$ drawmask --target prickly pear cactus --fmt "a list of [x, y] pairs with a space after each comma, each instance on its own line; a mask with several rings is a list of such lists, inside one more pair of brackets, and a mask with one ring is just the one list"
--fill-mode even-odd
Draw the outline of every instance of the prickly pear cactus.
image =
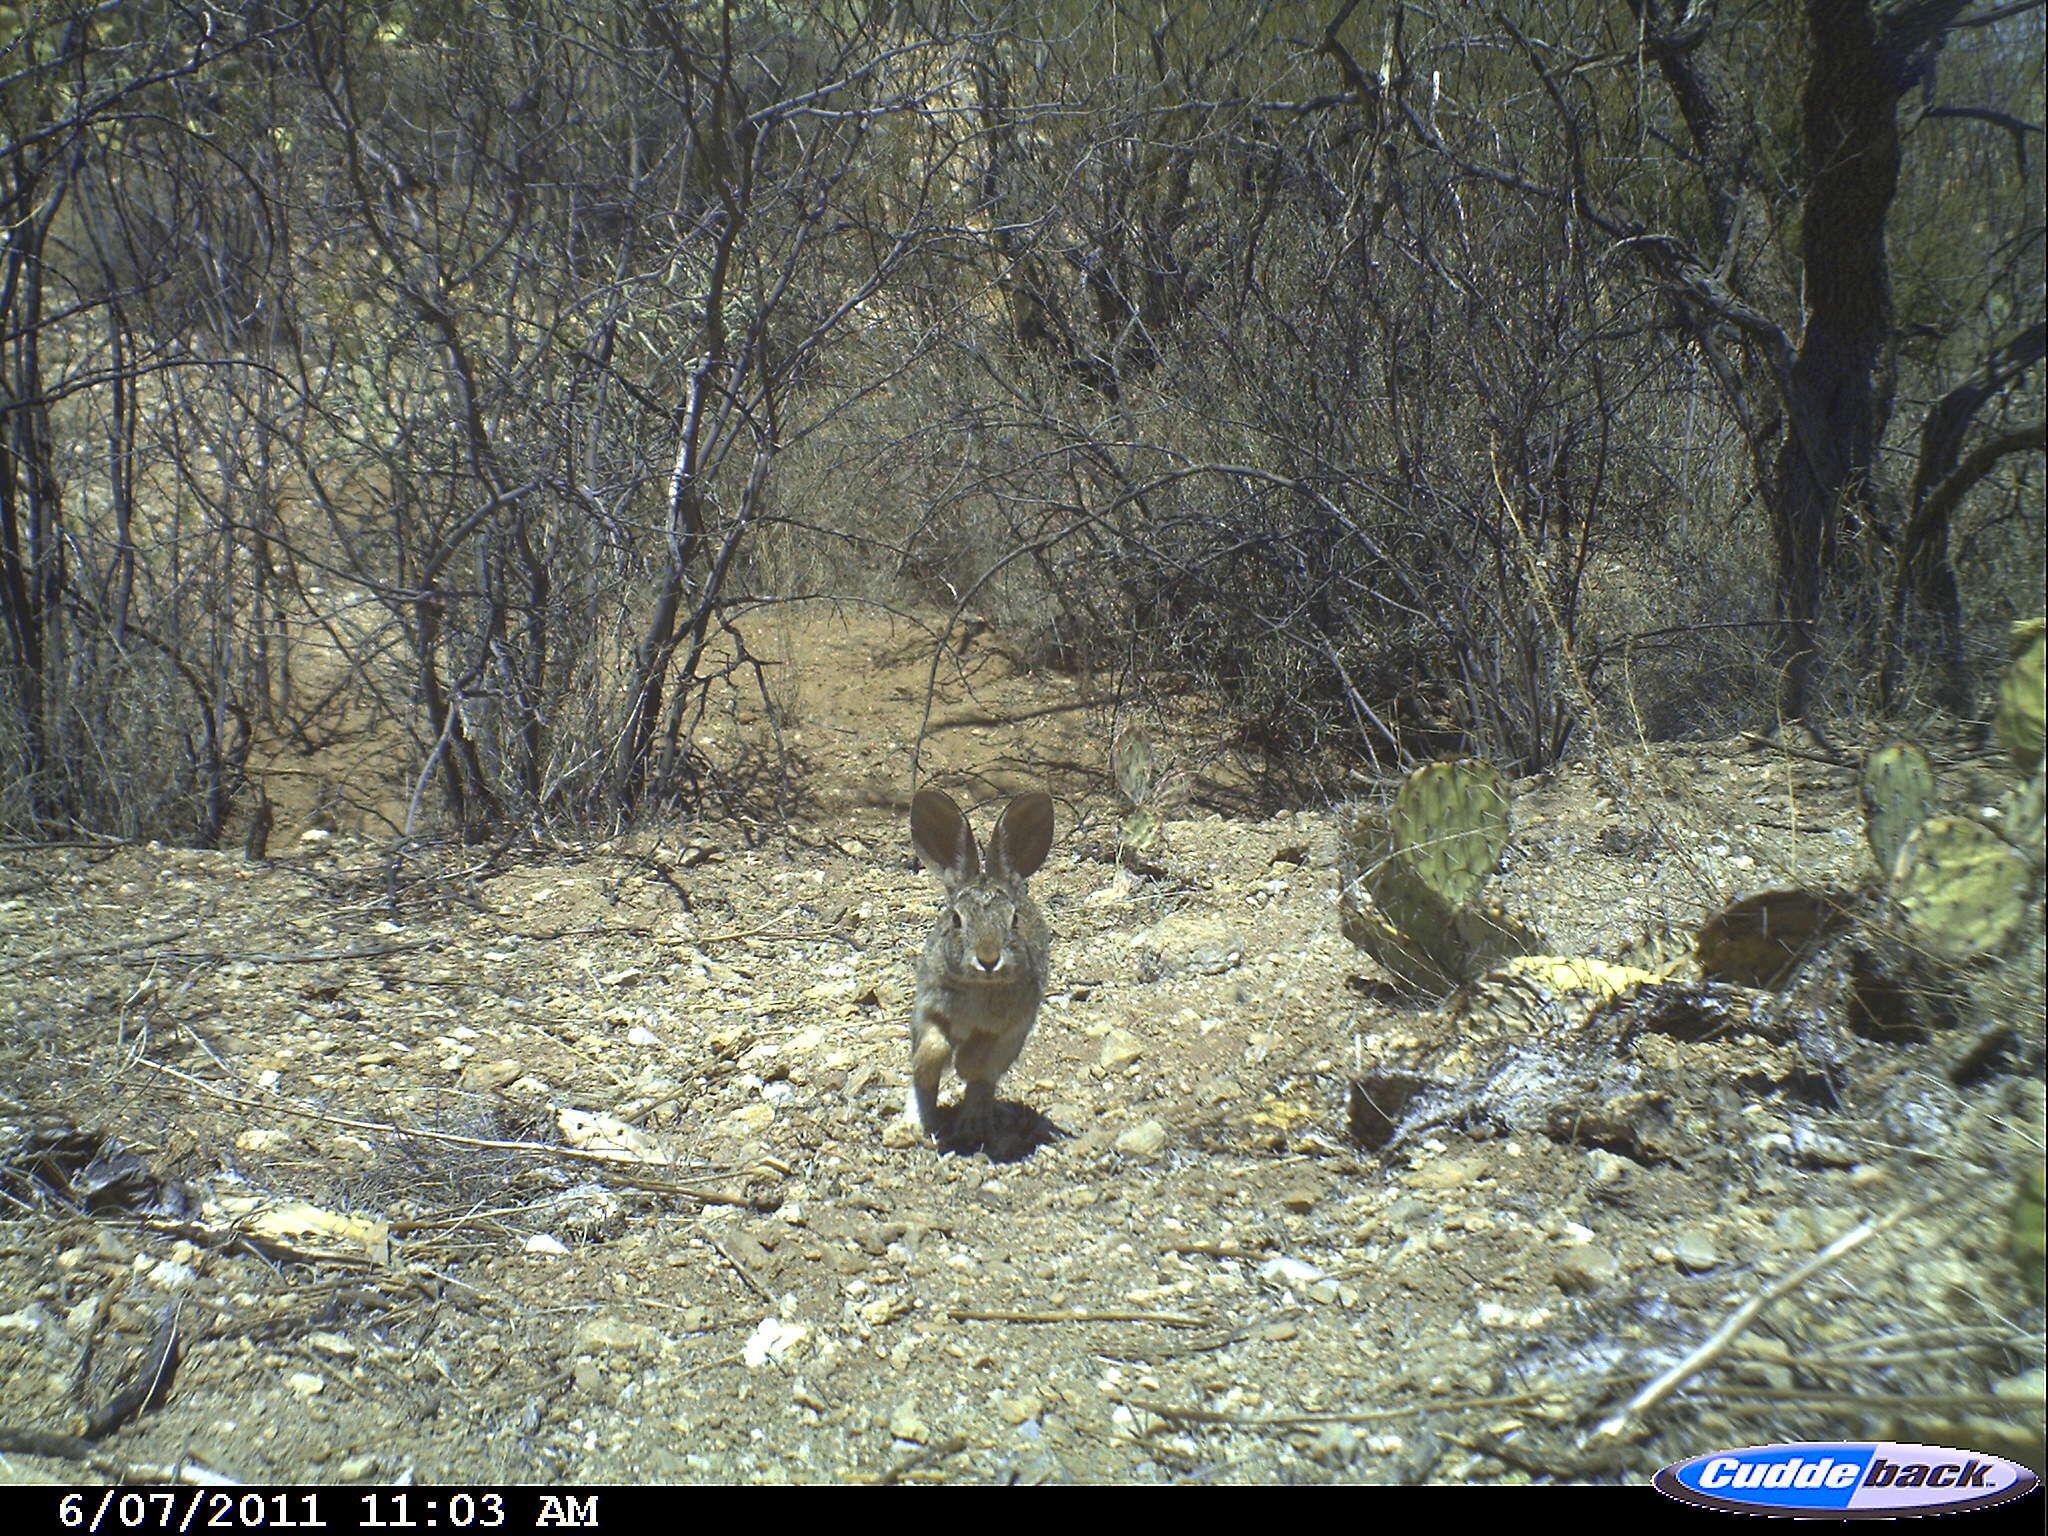
[[1918, 746], [1899, 741], [1875, 750], [1866, 757], [1861, 783], [1867, 837], [1882, 874], [1889, 877], [1911, 832], [1935, 812], [1935, 777], [1928, 757]]
[[1154, 783], [1155, 759], [1149, 734], [1136, 727], [1125, 730], [1112, 752], [1110, 763], [1119, 788], [1132, 807], [1143, 807], [1150, 797]]
[[1122, 862], [1137, 873], [1158, 873], [1151, 860], [1162, 840], [1163, 824], [1157, 812], [1149, 808], [1140, 808], [1129, 815], [1123, 823], [1120, 840]]
[[1411, 774], [1397, 795], [1389, 820], [1394, 849], [1409, 871], [1452, 912], [1462, 910], [1474, 899], [1498, 863], [1509, 837], [1507, 789], [1496, 769], [1478, 758], [1431, 763]]
[[1120, 829], [1118, 861], [1133, 873], [1156, 878], [1167, 873], [1160, 860], [1165, 850], [1165, 822], [1169, 813], [1188, 798], [1189, 782], [1185, 772], [1162, 769], [1149, 734], [1141, 727], [1128, 727], [1111, 752], [1111, 766], [1119, 788], [1131, 807]]
[[1481, 909], [1474, 901], [1504, 850], [1508, 835], [1507, 794], [1498, 772], [1478, 759], [1432, 763], [1410, 775], [1389, 809], [1355, 813], [1343, 836], [1344, 884], [1340, 896], [1340, 925], [1347, 938], [1367, 950], [1396, 983], [1414, 990], [1444, 991], [1503, 960], [1541, 947], [1535, 935], [1506, 915]]
[[2027, 861], [2021, 854], [1980, 823], [1963, 817], [1941, 816], [1929, 820], [1913, 831], [1899, 857], [1891, 885], [1895, 901], [1918, 940], [1940, 957], [1961, 963], [1998, 948], [2009, 938], [2028, 911], [2031, 880]]
[[2021, 852], [2038, 877], [2048, 865], [2048, 766], [2037, 770], [2027, 783], [2016, 788], [2001, 806], [2000, 826], [2005, 840]]
[[2008, 1242], [2013, 1256], [2019, 1265], [2028, 1289], [2038, 1302], [2048, 1291], [2048, 1172], [2037, 1165], [2021, 1174], [2009, 1212]]
[[2022, 774], [2031, 774], [2043, 764], [2044, 734], [2048, 734], [2048, 635], [2040, 619], [2016, 628], [2015, 637], [2018, 642], [2012, 662], [2001, 680], [1994, 727], [1998, 740], [2005, 746]]
[[1340, 928], [1346, 938], [1366, 951], [1398, 986], [1415, 991], [1448, 991], [1466, 973], [1466, 955], [1456, 930], [1456, 913], [1414, 875], [1392, 850], [1383, 825], [1374, 826], [1375, 817], [1363, 815], [1347, 828], [1344, 839], [1344, 883], [1340, 895]]

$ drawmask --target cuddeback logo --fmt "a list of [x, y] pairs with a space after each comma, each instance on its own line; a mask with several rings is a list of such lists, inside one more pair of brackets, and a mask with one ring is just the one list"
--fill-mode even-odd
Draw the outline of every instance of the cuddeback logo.
[[1713, 1452], [1661, 1470], [1654, 1479], [1655, 1487], [1672, 1497], [1708, 1508], [1817, 1517], [1899, 1516], [1951, 1512], [2003, 1502], [2033, 1491], [2041, 1479], [2018, 1463], [1979, 1453], [1888, 1441], [1770, 1445]]

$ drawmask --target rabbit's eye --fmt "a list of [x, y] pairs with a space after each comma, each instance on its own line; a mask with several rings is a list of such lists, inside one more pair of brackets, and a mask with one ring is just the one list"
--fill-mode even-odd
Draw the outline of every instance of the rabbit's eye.
[[950, 914], [952, 922], [952, 926], [956, 929], [962, 928], [962, 919], [956, 908]]
[[1020, 913], [1013, 910], [1010, 922], [1010, 926], [1013, 931], [1018, 927]]

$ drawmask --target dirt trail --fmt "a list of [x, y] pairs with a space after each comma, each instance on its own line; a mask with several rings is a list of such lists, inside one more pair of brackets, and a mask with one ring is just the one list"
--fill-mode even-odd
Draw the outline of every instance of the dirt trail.
[[[1505, 1096], [1384, 1155], [1351, 1140], [1350, 1087], [1361, 1065], [1446, 1048], [1500, 1015], [1484, 993], [1461, 1014], [1400, 1004], [1336, 929], [1337, 821], [1325, 808], [1258, 816], [1258, 767], [1174, 718], [1159, 729], [1199, 782], [1193, 809], [1167, 826], [1155, 879], [1117, 867], [1106, 704], [1010, 665], [993, 635], [933, 674], [925, 635], [871, 618], [813, 615], [793, 623], [773, 700], [807, 809], [787, 832], [703, 824], [498, 860], [449, 849], [390, 887], [381, 843], [280, 824], [273, 863], [160, 848], [0, 851], [0, 1068], [10, 1220], [0, 1262], [0, 1429], [69, 1431], [132, 1374], [168, 1315], [182, 1340], [173, 1390], [98, 1444], [128, 1467], [195, 1461], [244, 1481], [1131, 1480], [1501, 1481], [1626, 1478], [1719, 1444], [1880, 1431], [2037, 1456], [2043, 1421], [2040, 1310], [2002, 1254], [2004, 1191], [2041, 1144], [2042, 1084], [1992, 1063], [1958, 1074], [1955, 1036], [1868, 1040], [1817, 1007], [1805, 1033], [1736, 1022], [1695, 1039], [1651, 1030], [1629, 1046], [1640, 1104], [1588, 1078], [1582, 1114], [1528, 1124]], [[1718, 900], [1785, 881], [1853, 882], [1865, 858], [1846, 773], [1734, 745], [1645, 750], [1521, 787], [1501, 903], [1536, 918], [1559, 950], [1613, 957], [1657, 919], [1688, 926]], [[903, 828], [920, 730], [923, 774], [973, 803], [1043, 783], [1061, 805], [1055, 852], [1034, 884], [1056, 932], [1054, 992], [1003, 1093], [1023, 1154], [1005, 1163], [907, 1143], [899, 1132], [912, 963], [937, 901]], [[1601, 1439], [1592, 1427], [1756, 1290], [1858, 1223], [1927, 1196], [1938, 1202], [1814, 1277], [1635, 1433]], [[709, 753], [762, 753], [759, 712], [744, 705], [706, 739]], [[16, 1480], [87, 1476], [74, 1462], [10, 1454], [0, 1472]]]

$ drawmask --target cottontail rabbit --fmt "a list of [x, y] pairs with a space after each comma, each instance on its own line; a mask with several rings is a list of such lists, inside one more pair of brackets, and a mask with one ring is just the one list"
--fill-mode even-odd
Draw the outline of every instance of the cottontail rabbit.
[[927, 788], [915, 794], [910, 817], [912, 840], [922, 860], [943, 882], [947, 899], [920, 958], [912, 1023], [912, 1090], [908, 1111], [926, 1134], [935, 1134], [939, 1081], [951, 1061], [965, 1085], [952, 1139], [979, 1145], [990, 1133], [995, 1084], [1018, 1055], [1034, 1023], [1047, 980], [1051, 935], [1042, 913], [1026, 890], [1026, 879], [1042, 865], [1051, 845], [1054, 815], [1051, 797], [1039, 791], [1019, 796], [1007, 805], [991, 837], [984, 867], [968, 820], [945, 793]]

